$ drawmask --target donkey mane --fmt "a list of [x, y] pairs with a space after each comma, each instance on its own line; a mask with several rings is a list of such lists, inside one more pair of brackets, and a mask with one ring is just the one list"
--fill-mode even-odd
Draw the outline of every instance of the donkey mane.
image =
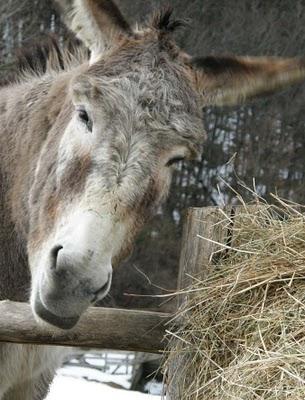
[[61, 70], [65, 70], [65, 64], [63, 56], [63, 51], [60, 46], [58, 38], [54, 35], [51, 34], [46, 37], [44, 37], [42, 41], [38, 39], [34, 41], [32, 41], [28, 47], [23, 47], [16, 50], [16, 62], [18, 71], [23, 72], [32, 72], [37, 75], [37, 71], [45, 73], [48, 67], [50, 60], [56, 60], [56, 63], [52, 63], [55, 69]]
[[20, 83], [24, 81], [30, 80], [36, 77], [40, 77], [44, 75], [55, 75], [63, 71], [68, 71], [81, 64], [89, 61], [89, 52], [76, 37], [68, 38], [64, 45], [61, 44], [60, 38], [53, 34], [49, 34], [38, 40], [32, 41], [27, 47], [23, 47], [16, 50], [14, 59], [12, 63], [8, 65], [10, 72], [1, 82], [1, 86], [6, 86], [13, 83]]

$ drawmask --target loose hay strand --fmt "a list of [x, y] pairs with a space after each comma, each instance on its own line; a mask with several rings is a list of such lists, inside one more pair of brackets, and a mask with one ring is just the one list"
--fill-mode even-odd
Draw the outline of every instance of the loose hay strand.
[[[244, 203], [232, 226], [232, 247], [217, 243], [228, 250], [217, 262], [217, 269], [207, 268], [210, 275], [203, 277], [194, 276], [193, 285], [185, 290], [186, 301], [173, 320], [173, 326], [168, 329], [169, 345], [164, 365], [165, 371], [170, 370], [179, 394], [179, 400], [242, 400], [282, 400], [286, 399], [305, 400], [305, 218], [298, 205], [277, 198], [277, 205], [260, 204], [257, 209], [247, 207]], [[227, 219], [231, 220], [231, 216], [223, 216]]]

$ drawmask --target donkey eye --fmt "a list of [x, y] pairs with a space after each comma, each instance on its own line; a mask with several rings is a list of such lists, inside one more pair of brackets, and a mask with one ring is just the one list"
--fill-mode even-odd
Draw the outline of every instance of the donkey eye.
[[179, 163], [179, 162], [184, 160], [185, 158], [181, 156], [177, 156], [179, 157], [175, 157], [169, 160], [166, 164], [167, 168], [168, 167], [177, 163]]
[[90, 132], [92, 131], [92, 121], [89, 116], [86, 110], [82, 108], [77, 110], [79, 119], [80, 119], [82, 123], [84, 123]]

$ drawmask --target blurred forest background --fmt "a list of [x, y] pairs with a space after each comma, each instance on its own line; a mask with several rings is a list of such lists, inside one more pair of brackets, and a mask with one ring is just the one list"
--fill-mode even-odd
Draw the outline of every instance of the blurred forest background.
[[[239, 181], [253, 189], [260, 195], [268, 199], [270, 192], [276, 192], [283, 197], [298, 202], [305, 202], [304, 182], [305, 162], [305, 84], [275, 96], [269, 97], [238, 108], [215, 109], [209, 108], [202, 110], [208, 137], [201, 159], [191, 164], [180, 163], [174, 176], [170, 198], [139, 238], [133, 256], [116, 271], [111, 295], [107, 301], [107, 305], [169, 310], [174, 305], [159, 298], [130, 296], [125, 293], [146, 294], [163, 294], [176, 288], [182, 221], [186, 208], [192, 206], [205, 206], [227, 204], [236, 202], [236, 198], [229, 185], [243, 195], [245, 199], [251, 199], [250, 192], [240, 186]], [[275, 0], [271, 1], [255, 0], [168, 0], [164, 1], [150, 0], [116, 0], [117, 4], [130, 23], [146, 20], [151, 12], [165, 4], [172, 4], [177, 17], [189, 19], [189, 27], [177, 34], [177, 42], [192, 55], [230, 54], [253, 55], [300, 56], [305, 55], [305, 2], [301, 0]], [[62, 25], [51, 0], [0, 0], [0, 79], [4, 82], [7, 76], [14, 68], [17, 48], [28, 47], [33, 40], [40, 40], [50, 33], [57, 35], [62, 45], [71, 36]]]

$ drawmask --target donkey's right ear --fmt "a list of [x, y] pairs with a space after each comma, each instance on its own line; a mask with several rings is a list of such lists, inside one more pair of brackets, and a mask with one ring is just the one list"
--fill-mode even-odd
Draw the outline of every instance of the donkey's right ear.
[[252, 98], [269, 94], [280, 90], [288, 86], [301, 81], [305, 80], [305, 60], [296, 58], [256, 57], [239, 57], [235, 56], [221, 57], [212, 57], [190, 58], [187, 61], [192, 67], [191, 77], [196, 89], [199, 93], [203, 106], [228, 106], [240, 104]]
[[112, 0], [54, 0], [58, 7], [65, 23], [70, 30], [74, 32], [79, 39], [91, 50], [91, 63], [114, 39], [120, 34], [130, 36], [133, 32], [129, 25], [122, 15], [118, 8]]

